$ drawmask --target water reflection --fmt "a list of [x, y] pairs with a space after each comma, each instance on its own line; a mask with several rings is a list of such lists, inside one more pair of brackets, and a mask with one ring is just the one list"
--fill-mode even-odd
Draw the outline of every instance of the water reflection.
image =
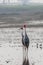
[[28, 48], [27, 48], [23, 46], [23, 64], [21, 65], [29, 65], [29, 61], [28, 54]]
[[29, 65], [29, 60], [28, 59], [26, 60], [27, 59], [24, 60], [22, 65]]

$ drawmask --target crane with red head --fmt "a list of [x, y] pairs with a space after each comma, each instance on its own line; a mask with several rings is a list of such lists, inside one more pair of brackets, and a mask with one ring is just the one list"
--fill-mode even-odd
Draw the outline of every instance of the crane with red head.
[[[23, 47], [24, 45], [27, 49], [29, 46], [29, 38], [26, 31], [26, 25], [25, 25], [21, 28], [22, 30], [22, 41]], [[23, 35], [23, 29], [24, 27], [24, 31], [25, 33]]]

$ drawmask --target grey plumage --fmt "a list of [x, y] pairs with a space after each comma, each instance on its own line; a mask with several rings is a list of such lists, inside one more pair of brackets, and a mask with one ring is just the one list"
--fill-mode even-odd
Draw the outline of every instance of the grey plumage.
[[25, 34], [24, 36], [22, 31], [22, 44], [28, 48], [29, 44], [29, 38], [26, 32], [26, 31], [25, 29]]

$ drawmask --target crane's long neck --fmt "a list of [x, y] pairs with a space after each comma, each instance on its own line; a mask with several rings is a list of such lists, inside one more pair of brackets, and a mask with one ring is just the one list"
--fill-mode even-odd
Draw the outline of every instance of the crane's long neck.
[[24, 37], [26, 34], [26, 28], [24, 28]]

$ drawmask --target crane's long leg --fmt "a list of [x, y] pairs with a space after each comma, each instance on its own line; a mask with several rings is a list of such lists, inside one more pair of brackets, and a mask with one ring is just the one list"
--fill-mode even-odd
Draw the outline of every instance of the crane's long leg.
[[28, 48], [26, 48], [26, 60], [28, 60]]
[[28, 57], [28, 47], [27, 49], [24, 45], [23, 47], [23, 60], [26, 59], [27, 61]]
[[28, 54], [28, 48], [24, 47], [23, 48], [23, 65], [29, 65]]
[[24, 45], [23, 47], [23, 60], [25, 60], [26, 54], [26, 49]]

